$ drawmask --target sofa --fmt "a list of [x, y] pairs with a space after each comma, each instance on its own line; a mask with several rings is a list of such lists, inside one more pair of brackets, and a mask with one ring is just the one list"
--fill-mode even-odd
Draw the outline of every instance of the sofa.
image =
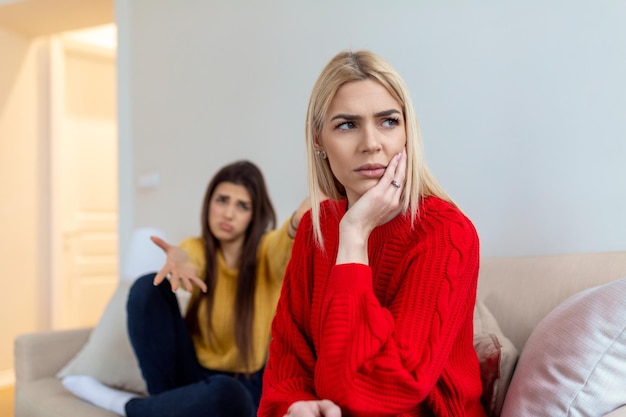
[[[598, 417], [626, 417], [626, 356], [621, 356], [624, 344], [626, 315], [620, 316], [626, 297], [626, 252], [612, 252], [493, 258], [482, 259], [478, 287], [477, 306], [481, 306], [489, 317], [482, 316], [483, 322], [477, 324], [475, 315], [475, 332], [484, 332], [489, 337], [474, 340], [482, 352], [487, 351], [491, 361], [481, 357], [481, 371], [491, 366], [491, 380], [482, 382], [492, 384], [485, 406], [497, 407], [489, 413], [506, 417], [536, 417], [542, 415], [553, 417], [560, 415]], [[15, 339], [15, 417], [115, 417], [112, 413], [97, 408], [77, 398], [65, 390], [57, 374], [85, 347], [94, 331], [93, 327], [61, 331], [50, 331], [21, 335]], [[595, 315], [585, 312], [581, 319], [577, 319], [571, 308], [576, 306], [586, 308], [594, 303], [599, 308], [610, 309], [610, 315], [601, 310], [599, 328], [610, 322], [617, 322], [617, 330], [609, 328], [613, 342], [601, 352], [602, 358], [617, 354], [619, 358], [609, 363], [599, 383], [601, 395], [592, 392], [586, 403], [595, 401], [590, 410], [585, 408], [539, 412], [531, 408], [545, 400], [549, 408], [564, 400], [569, 408], [581, 398], [586, 387], [564, 387], [571, 382], [567, 380], [557, 387], [549, 387], [560, 377], [550, 374], [545, 385], [536, 379], [539, 373], [560, 368], [564, 364], [544, 365], [554, 358], [565, 360], [565, 374], [579, 364], [584, 353], [574, 352], [575, 359], [560, 354], [578, 343], [569, 341], [566, 330], [554, 330], [562, 321], [573, 320], [573, 328], [579, 329], [583, 320]], [[559, 352], [544, 359], [536, 359], [550, 350], [541, 344], [555, 335], [559, 341], [555, 344]], [[603, 337], [595, 336], [596, 328], [583, 328], [577, 331], [586, 339], [594, 341]], [[599, 360], [595, 358], [594, 370], [585, 370], [587, 382], [592, 379]], [[609, 302], [602, 298], [608, 289], [613, 291]], [[615, 383], [622, 383], [622, 389], [615, 389]], [[607, 376], [618, 381], [606, 382]], [[545, 332], [534, 337], [541, 328]], [[486, 339], [490, 345], [483, 350]], [[575, 391], [573, 400], [569, 391]], [[523, 397], [530, 393], [530, 398]]]

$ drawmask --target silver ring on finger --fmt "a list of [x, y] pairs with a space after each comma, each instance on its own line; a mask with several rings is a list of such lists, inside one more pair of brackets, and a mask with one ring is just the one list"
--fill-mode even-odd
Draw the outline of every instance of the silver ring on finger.
[[391, 182], [391, 186], [392, 185], [397, 188], [401, 188], [401, 184], [395, 179], [394, 178]]

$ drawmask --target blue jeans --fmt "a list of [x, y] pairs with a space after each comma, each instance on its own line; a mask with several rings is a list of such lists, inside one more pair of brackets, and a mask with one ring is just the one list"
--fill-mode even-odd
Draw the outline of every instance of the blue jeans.
[[242, 375], [209, 370], [199, 364], [193, 343], [168, 280], [164, 280], [158, 287], [153, 285], [154, 273], [139, 277], [131, 288], [127, 303], [127, 321], [129, 337], [150, 395], [144, 398], [136, 398], [126, 403], [126, 413], [128, 417], [197, 417], [205, 416], [218, 417], [255, 417], [261, 394], [262, 380], [262, 370], [247, 378]]

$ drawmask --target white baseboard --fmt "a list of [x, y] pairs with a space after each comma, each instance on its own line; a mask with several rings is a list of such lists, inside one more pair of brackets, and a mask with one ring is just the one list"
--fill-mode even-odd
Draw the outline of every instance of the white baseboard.
[[0, 388], [4, 388], [6, 387], [13, 386], [15, 383], [15, 377], [14, 370], [12, 369], [9, 369], [5, 370], [0, 370]]

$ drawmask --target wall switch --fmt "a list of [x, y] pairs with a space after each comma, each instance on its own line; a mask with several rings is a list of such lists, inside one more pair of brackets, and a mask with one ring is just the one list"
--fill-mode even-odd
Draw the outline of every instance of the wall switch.
[[153, 189], [157, 188], [160, 184], [160, 174], [157, 172], [149, 172], [151, 173], [146, 173], [139, 176], [138, 183], [138, 187], [145, 190], [149, 189]]

